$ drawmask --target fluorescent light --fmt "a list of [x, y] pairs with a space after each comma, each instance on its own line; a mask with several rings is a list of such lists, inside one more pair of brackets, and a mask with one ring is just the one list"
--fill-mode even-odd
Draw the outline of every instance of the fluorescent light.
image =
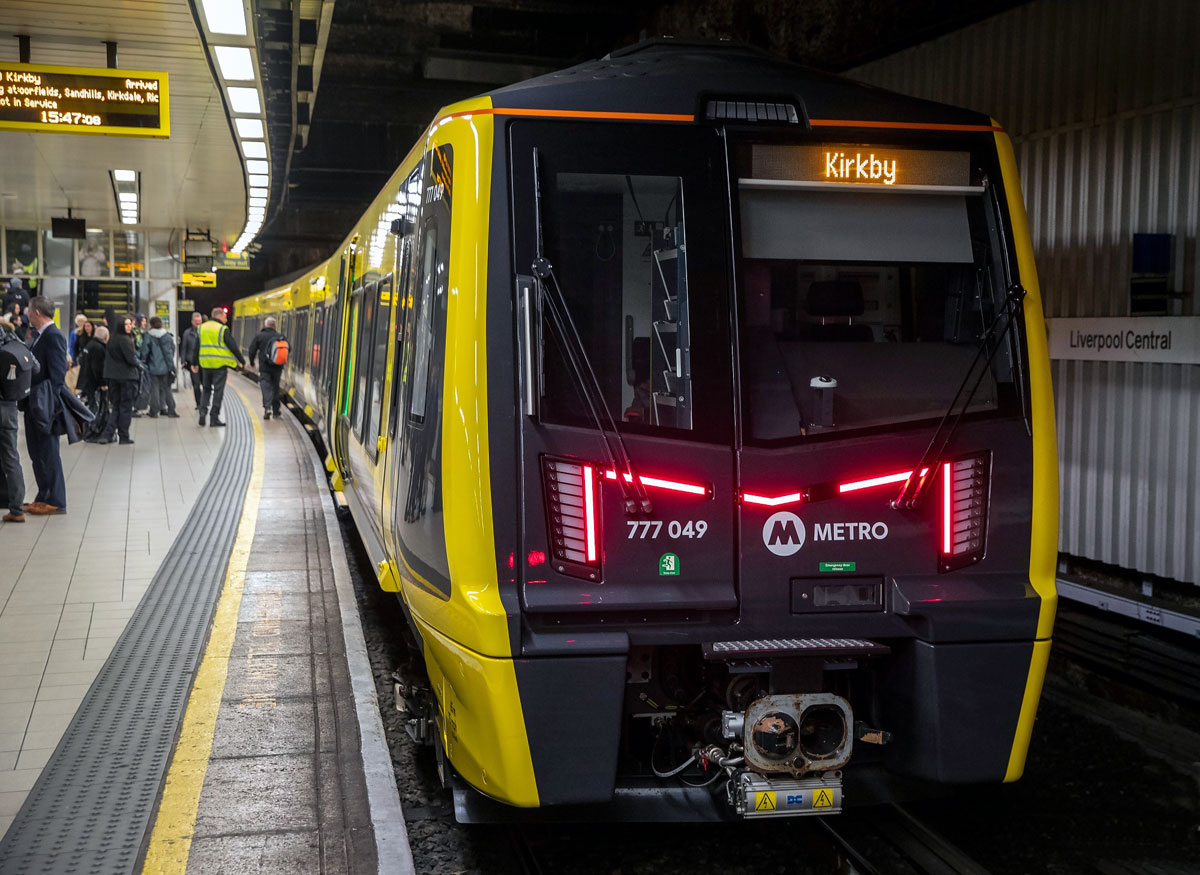
[[226, 86], [227, 93], [233, 113], [256, 114], [261, 111], [261, 107], [257, 88], [247, 87]]
[[222, 46], [215, 46], [214, 49], [219, 67], [222, 75], [226, 80], [246, 81], [255, 79], [255, 71], [249, 48]]
[[131, 216], [123, 214], [122, 217], [122, 224], [136, 224], [137, 220], [136, 216]]
[[261, 221], [265, 213], [265, 209], [261, 207], [256, 208], [250, 208], [247, 213], [250, 222], [257, 220]]
[[251, 208], [259, 207], [264, 209], [268, 201], [264, 198], [250, 198], [248, 205]]
[[248, 179], [250, 187], [259, 186], [265, 187], [270, 183], [267, 175], [249, 175]]
[[123, 192], [119, 192], [118, 195], [119, 200], [123, 202], [131, 202], [136, 204], [138, 197], [137, 193]]
[[115, 181], [122, 182], [136, 181], [136, 171], [120, 169], [116, 169], [112, 171]]
[[260, 197], [265, 198], [269, 197], [269, 189], [265, 187], [251, 187], [249, 190], [249, 197]]
[[201, 4], [204, 10], [208, 30], [213, 33], [241, 35], [247, 35], [245, 14], [242, 0], [201, 0]]
[[243, 140], [241, 144], [244, 156], [248, 158], [267, 158], [267, 150], [264, 142], [256, 140], [252, 141]]
[[270, 170], [269, 162], [264, 160], [246, 160], [246, 166], [247, 172], [251, 174], [269, 174]]
[[260, 119], [246, 118], [239, 118], [234, 120], [238, 135], [242, 138], [256, 139], [260, 139], [264, 137], [264, 128], [263, 123]]

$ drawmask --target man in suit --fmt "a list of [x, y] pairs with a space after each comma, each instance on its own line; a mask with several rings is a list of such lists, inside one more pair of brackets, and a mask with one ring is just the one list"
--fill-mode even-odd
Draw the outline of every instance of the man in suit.
[[[38, 397], [50, 398], [57, 404], [57, 387], [64, 384], [67, 368], [67, 341], [53, 321], [54, 305], [46, 296], [37, 296], [30, 300], [29, 313], [31, 328], [29, 345], [40, 366], [38, 373], [33, 377], [29, 405]], [[60, 436], [51, 429], [44, 433], [35, 424], [35, 412], [27, 406], [25, 416], [27, 445], [38, 489], [35, 500], [24, 508], [27, 513], [38, 515], [62, 514], [66, 512], [66, 489], [60, 454]], [[56, 392], [37, 394], [37, 386], [48, 380]], [[42, 411], [44, 420], [53, 423], [57, 418], [57, 410]]]

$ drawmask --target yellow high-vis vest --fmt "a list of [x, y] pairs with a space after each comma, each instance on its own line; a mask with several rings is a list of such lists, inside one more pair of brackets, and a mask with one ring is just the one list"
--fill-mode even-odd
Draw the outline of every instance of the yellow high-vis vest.
[[238, 364], [237, 359], [224, 343], [223, 332], [229, 328], [216, 320], [208, 320], [201, 325], [199, 333], [200, 344], [199, 355], [200, 368], [215, 369], [223, 367], [236, 368]]

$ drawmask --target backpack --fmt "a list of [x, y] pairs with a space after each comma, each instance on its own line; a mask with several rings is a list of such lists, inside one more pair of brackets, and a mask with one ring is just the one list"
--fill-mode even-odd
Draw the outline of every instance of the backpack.
[[19, 401], [29, 397], [32, 377], [36, 365], [36, 361], [30, 349], [13, 335], [5, 333], [0, 336], [0, 401]]
[[267, 362], [272, 365], [279, 366], [284, 366], [287, 362], [290, 348], [289, 343], [285, 337], [281, 335], [273, 340], [268, 347], [267, 358]]

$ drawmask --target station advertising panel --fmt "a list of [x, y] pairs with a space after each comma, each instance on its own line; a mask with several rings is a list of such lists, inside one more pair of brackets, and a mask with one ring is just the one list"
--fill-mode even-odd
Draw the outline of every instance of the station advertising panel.
[[0, 130], [10, 130], [158, 138], [168, 138], [170, 133], [168, 73], [111, 69], [36, 65], [0, 62]]

